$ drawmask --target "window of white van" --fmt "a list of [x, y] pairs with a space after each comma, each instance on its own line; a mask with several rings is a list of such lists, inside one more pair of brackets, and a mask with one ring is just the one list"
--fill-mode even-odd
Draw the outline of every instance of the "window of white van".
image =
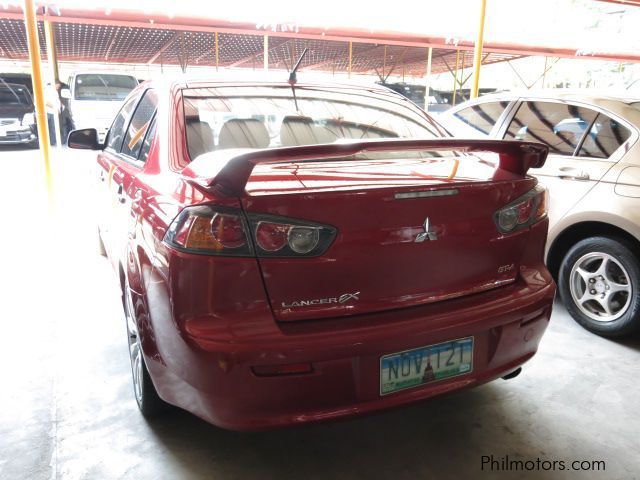
[[125, 99], [131, 90], [137, 86], [138, 82], [134, 77], [126, 75], [110, 74], [78, 74], [75, 79], [75, 88], [74, 97], [76, 100], [97, 101], [121, 101]]

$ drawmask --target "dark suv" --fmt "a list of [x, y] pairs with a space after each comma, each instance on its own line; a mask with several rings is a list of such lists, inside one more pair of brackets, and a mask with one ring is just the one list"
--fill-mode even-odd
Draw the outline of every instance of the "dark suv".
[[31, 146], [37, 146], [38, 142], [37, 133], [35, 122], [34, 104], [29, 90], [23, 85], [2, 81], [0, 84], [0, 144], [25, 144]]

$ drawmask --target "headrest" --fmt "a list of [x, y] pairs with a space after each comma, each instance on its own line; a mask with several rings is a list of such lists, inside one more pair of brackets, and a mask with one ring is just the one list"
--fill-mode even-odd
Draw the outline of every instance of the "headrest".
[[267, 130], [263, 123], [256, 119], [230, 119], [222, 127], [219, 134], [218, 149], [233, 148], [265, 148], [269, 146], [270, 142], [270, 138]]
[[298, 116], [288, 116], [283, 119], [280, 132], [280, 138], [282, 146], [291, 146], [312, 145], [328, 143], [333, 143], [336, 139], [336, 135], [326, 128], [315, 124], [311, 118]]

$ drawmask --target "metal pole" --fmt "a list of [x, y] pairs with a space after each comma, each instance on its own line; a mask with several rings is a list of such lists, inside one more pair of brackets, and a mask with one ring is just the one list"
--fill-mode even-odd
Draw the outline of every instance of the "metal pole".
[[458, 73], [460, 54], [460, 50], [458, 49], [456, 53], [456, 60], [454, 74], [454, 84], [452, 98], [452, 106], [455, 106], [456, 102], [456, 98], [458, 82]]
[[542, 78], [542, 84], [541, 88], [545, 89], [546, 77], [547, 69], [547, 65], [548, 57], [545, 56], [544, 59], [544, 68]]
[[[54, 88], [59, 81], [59, 74], [57, 56], [55, 44], [55, 33], [52, 24], [48, 21], [44, 21], [46, 48], [49, 68], [51, 79], [51, 83]], [[60, 118], [60, 112], [54, 112], [53, 117], [54, 121], [56, 145], [58, 146], [62, 146], [62, 134]]]
[[473, 83], [471, 95], [472, 98], [477, 98], [479, 93], [479, 80], [482, 61], [482, 56], [483, 40], [485, 20], [486, 6], [487, 0], [480, 0], [481, 5], [478, 32], [474, 52], [474, 62]]
[[219, 65], [219, 43], [218, 32], [215, 32], [214, 36], [215, 50], [215, 61], [216, 71], [218, 71]]
[[430, 80], [432, 65], [432, 59], [433, 47], [429, 47], [427, 55], [427, 62], [425, 76], [425, 103], [424, 107], [425, 111], [428, 111], [429, 102], [430, 94]]
[[460, 79], [458, 83], [459, 87], [460, 96], [462, 100], [463, 102], [464, 100], [463, 89], [465, 81], [464, 80], [465, 61], [466, 59], [466, 51], [463, 51], [462, 54], [460, 69]]
[[52, 178], [50, 160], [49, 137], [45, 107], [44, 91], [42, 79], [40, 51], [36, 18], [33, 0], [24, 0], [24, 13], [28, 47], [31, 66], [32, 79], [36, 112], [39, 145], [43, 155], [46, 185], [48, 197], [51, 205], [52, 197]]
[[386, 75], [385, 77], [386, 67], [387, 49], [387, 45], [384, 45], [383, 58], [383, 62], [382, 73], [383, 79], [382, 79], [386, 84]]
[[268, 71], [269, 61], [269, 39], [268, 35], [264, 35], [264, 54], [263, 52], [264, 60], [263, 68], [266, 73]]
[[348, 78], [351, 78], [352, 66], [353, 48], [353, 44], [350, 40], [349, 44], [349, 48], [348, 52], [349, 56], [348, 67]]
[[45, 36], [47, 49], [47, 55], [50, 62], [50, 70], [54, 80], [59, 82], [59, 73], [57, 53], [55, 46], [55, 33], [53, 25], [48, 21], [44, 21]]

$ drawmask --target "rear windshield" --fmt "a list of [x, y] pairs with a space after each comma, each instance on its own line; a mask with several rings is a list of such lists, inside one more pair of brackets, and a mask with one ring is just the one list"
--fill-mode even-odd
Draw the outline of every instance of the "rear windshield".
[[346, 89], [296, 88], [294, 97], [290, 87], [219, 87], [209, 88], [187, 89], [183, 91], [187, 146], [191, 159], [208, 152], [230, 148], [262, 148], [333, 143], [349, 140], [393, 138], [438, 138], [444, 135], [444, 131], [422, 112], [407, 101], [384, 95], [370, 93], [360, 89]]
[[0, 104], [5, 105], [9, 104], [20, 105], [24, 105], [28, 106], [32, 104], [30, 95], [26, 87], [4, 84], [6, 85], [0, 85]]
[[134, 77], [124, 75], [108, 74], [82, 74], [76, 76], [75, 83], [75, 99], [80, 100], [107, 101], [121, 101], [125, 99], [131, 90], [137, 86], [138, 82]]

